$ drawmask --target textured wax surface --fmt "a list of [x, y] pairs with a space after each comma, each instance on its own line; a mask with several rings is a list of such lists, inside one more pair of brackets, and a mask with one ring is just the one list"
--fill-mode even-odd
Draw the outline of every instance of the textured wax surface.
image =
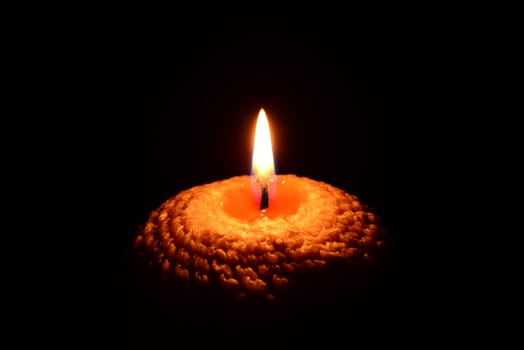
[[302, 192], [303, 196], [295, 213], [271, 218], [263, 217], [253, 220], [245, 220], [230, 214], [224, 207], [225, 197], [239, 188], [249, 186], [250, 176], [240, 176], [188, 189], [167, 200], [157, 209], [150, 213], [148, 220], [140, 229], [135, 239], [135, 247], [137, 254], [166, 279], [178, 282], [187, 287], [212, 288], [238, 299], [258, 299], [271, 302], [286, 296], [298, 287], [304, 289], [304, 282], [321, 281], [327, 285], [336, 283], [338, 278], [365, 268], [382, 254], [387, 233], [380, 223], [380, 219], [355, 196], [328, 184], [303, 177], [292, 175], [279, 175], [277, 182], [282, 183], [291, 183]]

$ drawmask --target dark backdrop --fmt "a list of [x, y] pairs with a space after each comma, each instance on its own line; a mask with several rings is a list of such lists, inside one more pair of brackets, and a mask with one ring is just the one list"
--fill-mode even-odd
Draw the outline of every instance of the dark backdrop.
[[259, 108], [265, 108], [272, 126], [275, 159], [278, 173], [300, 175], [327, 182], [357, 196], [382, 216], [398, 253], [398, 272], [388, 311], [375, 326], [378, 333], [390, 328], [399, 342], [409, 337], [399, 325], [399, 319], [411, 316], [412, 270], [413, 230], [406, 225], [410, 212], [408, 175], [412, 163], [408, 162], [411, 136], [406, 122], [422, 109], [417, 82], [427, 69], [418, 59], [418, 40], [406, 39], [399, 23], [392, 19], [378, 18], [362, 21], [357, 14], [332, 10], [261, 10], [251, 11], [181, 12], [173, 15], [172, 21], [124, 19], [114, 45], [118, 52], [116, 66], [119, 112], [114, 128], [111, 196], [115, 221], [111, 244], [111, 260], [113, 268], [113, 330], [118, 344], [129, 344], [124, 320], [129, 304], [122, 301], [129, 297], [122, 276], [132, 239], [138, 226], [145, 221], [148, 213], [170, 197], [187, 188], [239, 175], [248, 175], [250, 170], [252, 131]]

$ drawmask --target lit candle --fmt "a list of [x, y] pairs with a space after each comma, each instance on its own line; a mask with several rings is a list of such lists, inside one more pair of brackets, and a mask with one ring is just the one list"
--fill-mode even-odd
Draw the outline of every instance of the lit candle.
[[303, 278], [340, 266], [359, 268], [371, 262], [383, 249], [386, 233], [378, 217], [355, 196], [326, 183], [294, 175], [275, 175], [270, 130], [266, 114], [263, 108], [259, 114], [255, 135], [251, 176], [245, 175], [190, 188], [165, 201], [159, 208], [150, 213], [148, 220], [140, 229], [135, 239], [135, 246], [139, 255], [144, 257], [168, 278], [184, 282], [188, 285], [213, 286], [238, 298], [254, 297], [272, 301], [284, 295]]

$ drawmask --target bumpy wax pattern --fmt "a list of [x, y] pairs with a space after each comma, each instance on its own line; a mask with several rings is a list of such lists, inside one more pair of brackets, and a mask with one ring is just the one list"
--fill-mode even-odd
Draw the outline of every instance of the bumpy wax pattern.
[[359, 264], [369, 262], [384, 246], [385, 230], [380, 226], [378, 217], [358, 201], [357, 197], [325, 183], [291, 175], [279, 175], [278, 181], [295, 181], [306, 195], [295, 214], [268, 219], [258, 219], [251, 222], [230, 216], [223, 210], [223, 195], [230, 189], [245, 183], [248, 176], [240, 176], [188, 189], [171, 198], [150, 214], [148, 221], [139, 231], [134, 242], [139, 255], [145, 257], [166, 275], [191, 284], [219, 286], [239, 297], [260, 296], [270, 301], [283, 294], [298, 276], [313, 270], [318, 271], [335, 264]]

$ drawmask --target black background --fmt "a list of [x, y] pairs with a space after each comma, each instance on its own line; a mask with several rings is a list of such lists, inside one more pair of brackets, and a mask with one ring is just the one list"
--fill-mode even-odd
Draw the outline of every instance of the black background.
[[[119, 35], [115, 41], [120, 114], [114, 124], [111, 196], [115, 221], [111, 245], [112, 279], [112, 320], [114, 341], [122, 348], [132, 348], [135, 337], [126, 323], [136, 301], [126, 282], [127, 258], [134, 234], [149, 212], [180, 191], [198, 185], [250, 173], [253, 128], [260, 108], [266, 109], [272, 130], [274, 153], [278, 173], [304, 176], [329, 183], [359, 197], [383, 218], [396, 252], [395, 271], [385, 311], [358, 327], [360, 336], [352, 336], [355, 344], [376, 341], [393, 344], [403, 344], [411, 339], [409, 328], [416, 325], [425, 305], [417, 296], [414, 249], [418, 246], [413, 228], [409, 226], [411, 211], [410, 195], [414, 190], [408, 179], [412, 174], [412, 123], [409, 131], [407, 126], [423, 109], [420, 82], [430, 69], [420, 58], [420, 41], [424, 38], [411, 32], [408, 37], [399, 22], [386, 16], [363, 21], [357, 13], [322, 9], [255, 9], [242, 11], [177, 12], [170, 21], [131, 19], [122, 21]], [[173, 329], [174, 335], [153, 335], [173, 339], [178, 337]], [[144, 334], [142, 339], [148, 339], [153, 334]]]

